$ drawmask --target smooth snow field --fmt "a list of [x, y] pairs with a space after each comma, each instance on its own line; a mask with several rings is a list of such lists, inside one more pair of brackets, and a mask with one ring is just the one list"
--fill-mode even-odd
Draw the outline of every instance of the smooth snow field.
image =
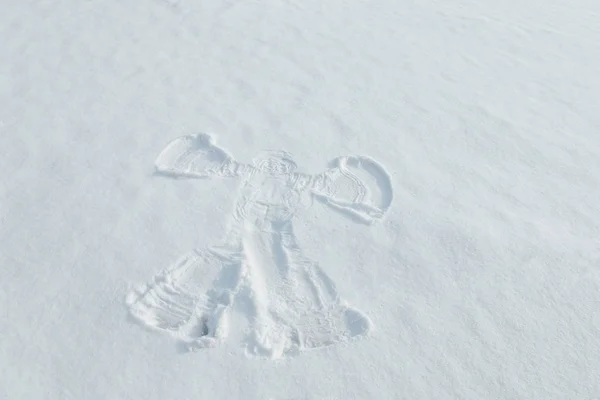
[[4, 1], [0, 6], [0, 399], [14, 400], [457, 400], [595, 400], [600, 398], [600, 2], [596, 0], [381, 0], [270, 0]]

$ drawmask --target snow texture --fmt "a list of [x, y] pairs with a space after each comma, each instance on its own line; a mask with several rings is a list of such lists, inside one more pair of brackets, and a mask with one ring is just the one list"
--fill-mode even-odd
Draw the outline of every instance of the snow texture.
[[107, 399], [149, 400], [194, 399], [286, 400], [419, 399], [499, 399], [600, 399], [600, 2], [591, 0], [319, 1], [155, 0], [90, 2], [25, 0], [3, 3], [0, 14], [0, 399], [54, 400]]

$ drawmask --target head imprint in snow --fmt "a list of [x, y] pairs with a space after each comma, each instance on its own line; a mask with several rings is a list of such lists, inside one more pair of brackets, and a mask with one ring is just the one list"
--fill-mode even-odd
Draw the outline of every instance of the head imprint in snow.
[[270, 150], [259, 153], [256, 157], [253, 158], [252, 163], [259, 171], [274, 175], [285, 175], [294, 172], [297, 168], [297, 164], [292, 159], [291, 154], [284, 151], [274, 150]]

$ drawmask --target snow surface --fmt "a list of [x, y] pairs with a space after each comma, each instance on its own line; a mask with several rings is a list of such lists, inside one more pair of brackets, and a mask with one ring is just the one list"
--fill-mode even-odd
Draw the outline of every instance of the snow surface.
[[[3, 1], [0, 16], [0, 399], [276, 399], [592, 399], [600, 397], [600, 4], [597, 0], [315, 1], [162, 0], [88, 1]], [[238, 249], [216, 258], [210, 251], [228, 242]], [[229, 267], [235, 273], [214, 280]]]

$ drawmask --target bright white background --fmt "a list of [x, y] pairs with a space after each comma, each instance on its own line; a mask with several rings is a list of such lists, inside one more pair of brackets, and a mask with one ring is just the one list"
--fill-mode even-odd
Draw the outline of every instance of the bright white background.
[[[473, 1], [214, 0], [36, 1], [24, 0], [0, 5], [0, 399], [262, 399], [589, 399], [600, 396], [600, 4], [597, 0]], [[318, 205], [298, 216], [297, 239], [337, 284], [341, 294], [371, 317], [376, 329], [369, 338], [344, 346], [336, 346], [277, 361], [249, 358], [234, 343], [206, 351], [181, 354], [168, 336], [148, 332], [128, 318], [123, 298], [131, 285], [144, 282], [192, 248], [212, 244], [224, 231], [237, 188], [235, 181], [178, 181], [153, 177], [153, 160], [172, 138], [198, 132], [214, 132], [220, 144], [244, 162], [266, 147], [291, 151], [303, 172], [319, 172], [336, 156], [355, 153], [369, 155], [385, 165], [394, 182], [395, 198], [385, 221], [368, 228]]]

